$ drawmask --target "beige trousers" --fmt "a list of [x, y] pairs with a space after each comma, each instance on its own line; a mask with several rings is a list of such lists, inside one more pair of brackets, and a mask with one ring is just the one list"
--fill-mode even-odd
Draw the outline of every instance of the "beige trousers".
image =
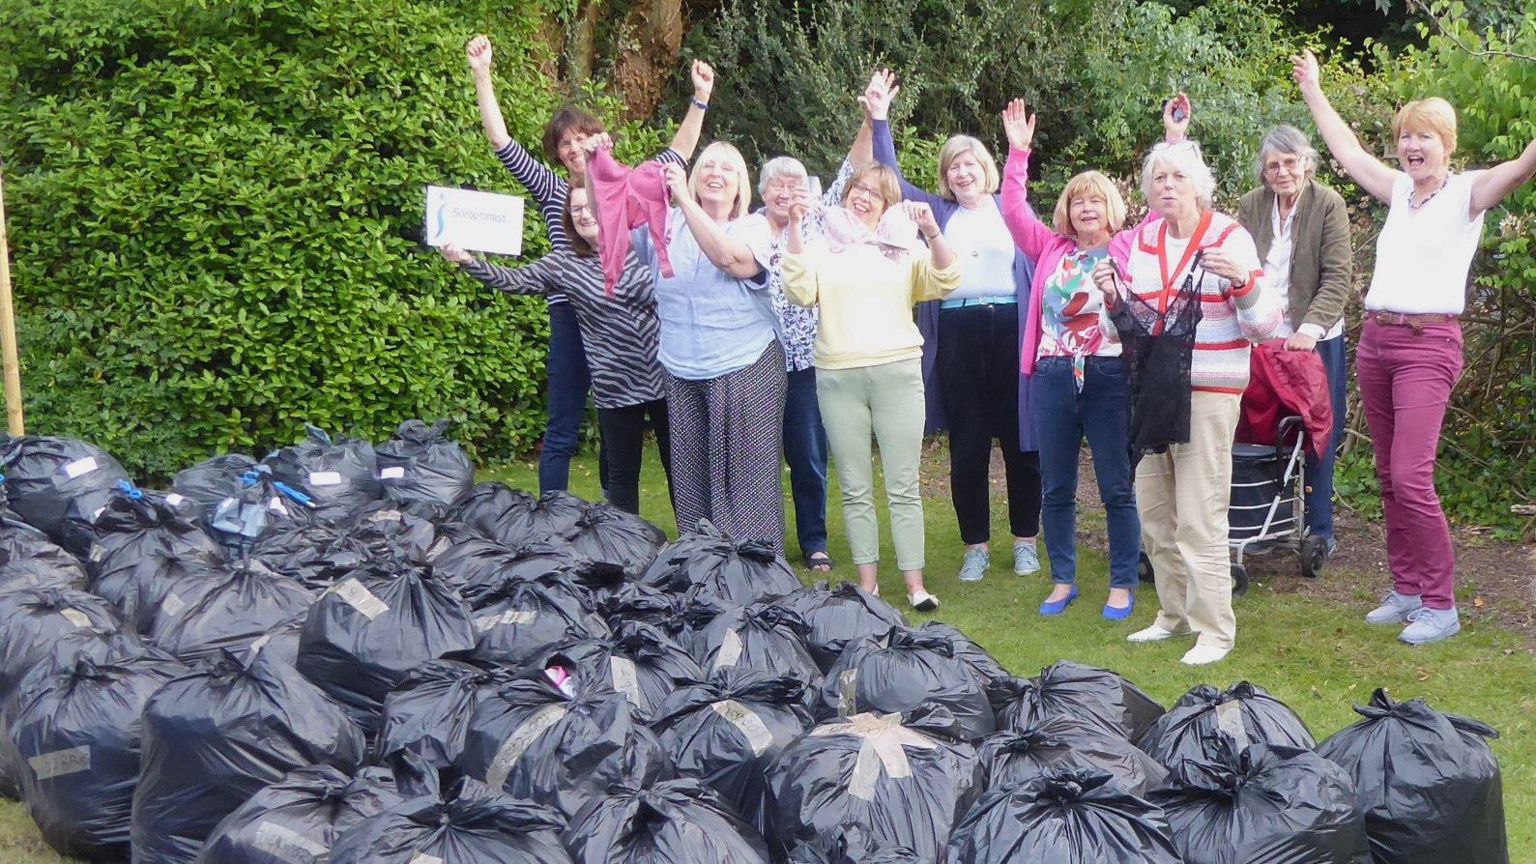
[[1135, 487], [1144, 547], [1155, 571], [1160, 610], [1156, 625], [1177, 634], [1196, 632], [1198, 644], [1230, 649], [1235, 642], [1236, 622], [1232, 606], [1232, 584], [1227, 540], [1233, 439], [1239, 416], [1240, 396], [1196, 391], [1192, 394], [1190, 443], [1171, 445], [1167, 453], [1144, 455], [1136, 470]]

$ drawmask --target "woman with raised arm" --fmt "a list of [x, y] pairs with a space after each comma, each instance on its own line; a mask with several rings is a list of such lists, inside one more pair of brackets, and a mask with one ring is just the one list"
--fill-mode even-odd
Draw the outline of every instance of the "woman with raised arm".
[[994, 439], [1000, 443], [1004, 459], [1014, 574], [1023, 576], [1040, 570], [1036, 539], [1040, 524], [1041, 478], [1029, 397], [1029, 379], [1020, 374], [1018, 359], [1035, 261], [1017, 249], [1003, 221], [997, 195], [999, 179], [996, 163], [981, 141], [966, 135], [953, 135], [940, 151], [937, 194], [928, 193], [902, 179], [887, 118], [890, 103], [898, 91], [892, 75], [881, 70], [862, 99], [873, 125], [875, 159], [897, 173], [904, 200], [928, 204], [960, 260], [961, 286], [946, 299], [921, 304], [917, 319], [924, 338], [924, 374], [930, 429], [948, 428], [951, 496], [965, 550], [959, 578], [967, 583], [981, 580], [989, 568], [990, 509], [989, 466]]
[[1387, 551], [1394, 587], [1365, 620], [1375, 625], [1407, 624], [1398, 637], [1407, 644], [1428, 644], [1454, 636], [1461, 629], [1454, 600], [1455, 560], [1448, 525], [1433, 485], [1439, 434], [1452, 391], [1463, 369], [1460, 315], [1464, 312], [1468, 273], [1482, 233], [1484, 214], [1536, 174], [1536, 139], [1517, 158], [1484, 170], [1453, 172], [1449, 161], [1458, 141], [1455, 109], [1443, 99], [1431, 98], [1404, 104], [1391, 123], [1400, 170], [1395, 170], [1368, 153], [1332, 106], [1321, 88], [1318, 63], [1310, 51], [1293, 58], [1293, 76], [1329, 150], [1357, 184], [1390, 207], [1377, 243], [1375, 267], [1364, 303], [1365, 319], [1356, 353], [1357, 381], [1374, 449], [1387, 529]]
[[569, 243], [529, 266], [513, 269], [486, 263], [451, 245], [440, 248], [441, 255], [489, 287], [512, 294], [547, 295], [563, 291], [576, 316], [587, 351], [600, 431], [609, 460], [609, 499], [613, 505], [630, 513], [640, 513], [639, 483], [647, 421], [654, 427], [660, 459], [671, 485], [670, 438], [662, 370], [658, 358], [658, 325], [651, 272], [632, 250], [612, 293], [606, 291], [597, 252], [601, 229], [585, 188], [570, 188], [567, 208], [561, 220]]
[[[493, 50], [488, 37], [479, 34], [466, 43], [466, 58], [473, 77], [483, 130], [498, 159], [534, 199], [545, 222], [551, 248], [558, 250], [570, 247], [563, 221], [570, 183], [581, 185], [585, 172], [585, 155], [580, 144], [589, 137], [604, 132], [600, 120], [570, 105], [557, 110], [544, 130], [541, 147], [547, 160], [565, 168], [569, 181], [535, 158], [509, 134], [496, 97], [492, 75]], [[577, 317], [560, 291], [547, 295], [550, 325], [546, 371], [548, 388], [546, 425], [539, 460], [540, 492], [567, 489], [570, 461], [577, 452], [590, 379]], [[692, 68], [693, 100], [669, 147], [655, 159], [685, 166], [697, 146], [715, 77], [709, 64], [695, 60]], [[609, 488], [605, 456], [601, 460], [603, 487]]]
[[1286, 124], [1271, 129], [1261, 142], [1255, 170], [1261, 185], [1242, 197], [1236, 217], [1253, 236], [1264, 271], [1266, 289], [1275, 292], [1286, 304], [1277, 335], [1289, 351], [1315, 351], [1322, 361], [1328, 384], [1334, 426], [1321, 458], [1308, 449], [1305, 466], [1305, 533], [1322, 540], [1329, 555], [1336, 549], [1332, 504], [1333, 474], [1336, 451], [1345, 426], [1347, 369], [1343, 315], [1350, 291], [1353, 252], [1346, 203], [1338, 193], [1315, 179], [1318, 155], [1302, 132]]
[[[830, 208], [823, 218], [823, 237], [808, 249], [802, 226], [809, 208], [803, 200], [791, 209], [788, 246], [783, 262], [785, 293], [794, 304], [821, 310], [815, 344], [818, 398], [841, 488], [845, 528], [862, 588], [878, 593], [879, 532], [874, 505], [871, 436], [878, 442], [890, 513], [892, 538], [912, 609], [928, 613], [940, 603], [924, 586], [925, 534], [919, 473], [924, 422], [923, 382], [921, 373], [922, 339], [911, 314], [914, 303], [944, 297], [959, 285], [956, 255], [940, 232], [931, 208], [919, 202], [902, 205], [894, 171], [876, 164], [857, 171], [845, 188], [841, 207]], [[917, 239], [919, 233], [928, 243], [926, 249]]]
[[[1232, 448], [1242, 394], [1248, 383], [1251, 344], [1271, 337], [1280, 322], [1280, 302], [1261, 286], [1262, 269], [1251, 237], [1234, 219], [1211, 209], [1216, 182], [1196, 142], [1187, 139], [1156, 145], [1146, 156], [1140, 179], [1155, 218], [1111, 240], [1110, 259], [1098, 262], [1091, 273], [1115, 324], [1104, 333], [1125, 343], [1131, 371], [1130, 443], [1136, 464], [1135, 489], [1144, 547], [1154, 569], [1160, 610], [1155, 623], [1128, 636], [1130, 642], [1158, 641], [1195, 634], [1197, 643], [1181, 657], [1185, 665], [1203, 665], [1224, 659], [1234, 646], [1236, 631], [1227, 540]], [[1189, 113], [1187, 97], [1180, 93], [1174, 109]]]
[[786, 384], [784, 354], [777, 337], [778, 323], [767, 288], [768, 226], [765, 218], [748, 214], [752, 183], [743, 158], [735, 146], [718, 141], [703, 149], [690, 175], [674, 164], [648, 164], [632, 171], [613, 162], [605, 135], [588, 141], [588, 183], [598, 205], [604, 256], [621, 261], [630, 244], [653, 273], [660, 329], [659, 358], [666, 373], [668, 410], [673, 438], [673, 495], [679, 530], [690, 531], [706, 517], [736, 540], [758, 540], [782, 552], [784, 527], [780, 471], [782, 421]]
[[[1069, 180], [1056, 203], [1051, 226], [1036, 216], [1027, 201], [1028, 169], [1036, 122], [1021, 98], [1008, 104], [1002, 118], [1010, 149], [1002, 181], [1001, 204], [1003, 219], [1020, 251], [1036, 261], [1022, 337], [1021, 371], [1031, 382], [1033, 417], [1043, 479], [1042, 518], [1053, 589], [1039, 606], [1041, 616], [1058, 616], [1077, 598], [1075, 541], [1078, 471], [1081, 442], [1086, 436], [1093, 456], [1095, 478], [1105, 508], [1110, 558], [1109, 593], [1101, 613], [1107, 620], [1126, 620], [1132, 613], [1138, 574], [1141, 530], [1132, 485], [1128, 435], [1128, 381], [1119, 341], [1104, 336], [1107, 311], [1089, 273], [1108, 256], [1109, 243], [1125, 222], [1127, 205], [1111, 181], [1097, 170], [1080, 173]], [[1182, 141], [1188, 122], [1188, 104], [1173, 99], [1164, 108], [1165, 141]]]

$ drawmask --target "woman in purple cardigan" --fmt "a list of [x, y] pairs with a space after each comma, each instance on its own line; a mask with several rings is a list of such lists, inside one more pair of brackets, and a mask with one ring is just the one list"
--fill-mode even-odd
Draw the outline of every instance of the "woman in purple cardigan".
[[988, 570], [990, 525], [988, 471], [994, 438], [1001, 443], [1006, 471], [1009, 521], [1013, 536], [1013, 571], [1020, 576], [1040, 571], [1036, 540], [1040, 524], [1041, 482], [1027, 378], [1019, 374], [1018, 360], [1034, 265], [1033, 259], [1017, 249], [1003, 221], [998, 199], [998, 174], [995, 162], [980, 141], [968, 136], [953, 135], [940, 152], [938, 194], [929, 193], [902, 179], [887, 119], [889, 104], [898, 91], [890, 72], [880, 71], [862, 99], [873, 127], [875, 159], [897, 172], [904, 199], [929, 204], [945, 237], [961, 257], [962, 285], [945, 300], [918, 304], [918, 324], [924, 339], [922, 364], [930, 432], [946, 426], [949, 433], [952, 500], [966, 552], [959, 576], [962, 581], [980, 581]]
[[[1010, 147], [1001, 189], [1001, 214], [1019, 249], [1037, 262], [1022, 331], [1021, 373], [1032, 384], [1035, 430], [1043, 474], [1043, 521], [1053, 589], [1040, 606], [1040, 615], [1058, 616], [1077, 598], [1075, 549], [1076, 495], [1080, 446], [1086, 436], [1093, 456], [1095, 476], [1105, 508], [1110, 557], [1109, 594], [1102, 611], [1103, 618], [1120, 622], [1131, 615], [1138, 578], [1140, 526], [1132, 484], [1129, 454], [1129, 390], [1119, 342], [1104, 339], [1100, 320], [1108, 315], [1090, 274], [1096, 264], [1107, 258], [1110, 241], [1123, 227], [1127, 209], [1123, 198], [1106, 176], [1096, 171], [1081, 172], [1068, 181], [1055, 207], [1052, 226], [1042, 222], [1027, 202], [1028, 167], [1036, 121], [1019, 98], [1003, 111], [1003, 123]], [[1188, 124], [1189, 104], [1182, 94], [1164, 107], [1165, 140], [1182, 141]]]

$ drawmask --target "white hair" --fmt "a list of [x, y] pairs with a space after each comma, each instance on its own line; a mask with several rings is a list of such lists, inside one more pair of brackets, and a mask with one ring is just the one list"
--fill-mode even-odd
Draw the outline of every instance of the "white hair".
[[1212, 206], [1216, 184], [1214, 175], [1203, 159], [1198, 143], [1191, 139], [1171, 144], [1160, 144], [1152, 148], [1145, 158], [1141, 176], [1141, 188], [1146, 201], [1151, 202], [1154, 198], [1154, 176], [1159, 165], [1181, 172], [1188, 177], [1194, 186], [1198, 206], [1204, 211]]
[[1312, 146], [1304, 133], [1292, 126], [1282, 124], [1271, 129], [1261, 141], [1255, 167], [1257, 178], [1261, 183], [1265, 183], [1265, 165], [1272, 154], [1292, 155], [1297, 157], [1303, 169], [1304, 178], [1310, 180], [1315, 173], [1320, 161], [1319, 153]]
[[767, 190], [772, 183], [781, 178], [790, 177], [805, 180], [809, 177], [806, 167], [798, 160], [789, 156], [778, 156], [765, 163], [760, 170], [760, 176], [758, 188], [759, 195], [766, 195]]

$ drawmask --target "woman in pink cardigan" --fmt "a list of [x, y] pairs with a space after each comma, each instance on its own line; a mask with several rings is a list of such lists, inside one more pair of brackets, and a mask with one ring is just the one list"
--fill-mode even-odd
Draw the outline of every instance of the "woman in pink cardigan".
[[[1106, 517], [1110, 559], [1109, 593], [1101, 615], [1118, 622], [1131, 616], [1138, 573], [1141, 528], [1132, 487], [1128, 432], [1128, 380], [1118, 340], [1106, 339], [1102, 296], [1089, 275], [1096, 264], [1107, 258], [1110, 243], [1126, 219], [1126, 203], [1107, 177], [1096, 171], [1082, 172], [1069, 180], [1056, 204], [1052, 226], [1038, 218], [1027, 202], [1028, 166], [1036, 121], [1019, 98], [1004, 110], [1003, 121], [1010, 148], [1001, 186], [1002, 216], [1018, 248], [1037, 262], [1023, 337], [1021, 373], [1032, 378], [1035, 432], [1040, 454], [1043, 488], [1042, 522], [1054, 587], [1038, 609], [1043, 616], [1058, 616], [1077, 598], [1075, 545], [1078, 458], [1082, 440], [1087, 437]], [[1188, 101], [1181, 96], [1164, 107], [1165, 140], [1181, 141], [1188, 123]]]

